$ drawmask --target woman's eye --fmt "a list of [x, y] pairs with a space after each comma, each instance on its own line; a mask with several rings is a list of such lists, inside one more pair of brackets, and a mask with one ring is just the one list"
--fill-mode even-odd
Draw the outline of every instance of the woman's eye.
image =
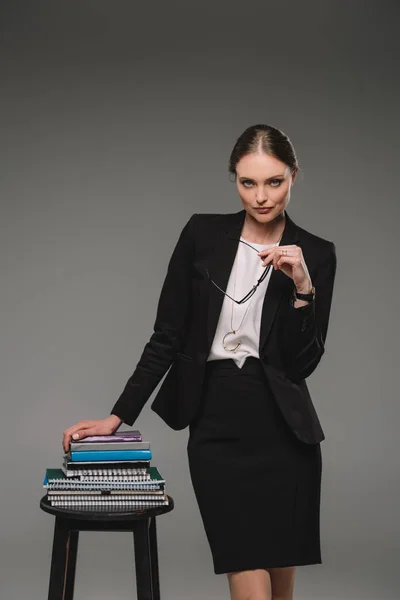
[[[270, 181], [270, 185], [273, 187], [278, 187], [281, 185], [282, 181], [281, 179], [275, 179]], [[245, 188], [249, 188], [253, 186], [253, 182], [250, 180], [243, 180], [241, 183]]]

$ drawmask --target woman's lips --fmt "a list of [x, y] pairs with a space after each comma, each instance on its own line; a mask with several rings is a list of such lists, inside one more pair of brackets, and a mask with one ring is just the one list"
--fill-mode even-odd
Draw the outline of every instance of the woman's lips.
[[262, 214], [269, 212], [272, 209], [270, 208], [255, 208], [256, 211]]

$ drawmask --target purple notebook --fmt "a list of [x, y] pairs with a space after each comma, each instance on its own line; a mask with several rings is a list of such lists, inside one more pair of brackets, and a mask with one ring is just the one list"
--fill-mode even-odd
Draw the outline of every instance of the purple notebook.
[[111, 442], [122, 441], [120, 442], [129, 441], [143, 441], [142, 436], [139, 430], [132, 430], [130, 431], [118, 431], [110, 435], [100, 435], [88, 436], [80, 440], [79, 439], [80, 443], [91, 442]]

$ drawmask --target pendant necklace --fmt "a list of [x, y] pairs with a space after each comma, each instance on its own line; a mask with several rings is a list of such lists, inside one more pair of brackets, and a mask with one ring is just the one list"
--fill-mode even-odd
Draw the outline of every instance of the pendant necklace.
[[[232, 348], [225, 346], [225, 341], [227, 337], [231, 335], [235, 335], [240, 328], [248, 311], [255, 294], [254, 293], [248, 305], [241, 321], [239, 325], [235, 330], [233, 327], [233, 309], [234, 301], [231, 301], [232, 306], [231, 309], [231, 331], [227, 332], [224, 336], [222, 340], [223, 348], [227, 351], [236, 352], [242, 343], [240, 339], [236, 345]], [[237, 256], [236, 254], [235, 263], [235, 274], [234, 287], [233, 296], [235, 296], [236, 285], [237, 269]]]

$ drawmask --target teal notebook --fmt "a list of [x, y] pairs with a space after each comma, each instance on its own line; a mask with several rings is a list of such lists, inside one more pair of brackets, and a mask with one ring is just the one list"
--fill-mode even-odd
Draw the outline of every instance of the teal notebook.
[[92, 451], [88, 450], [86, 451], [82, 450], [80, 451], [71, 451], [66, 455], [71, 458], [71, 462], [90, 461], [94, 462], [101, 461], [138, 460], [152, 460], [152, 450], [104, 450]]

